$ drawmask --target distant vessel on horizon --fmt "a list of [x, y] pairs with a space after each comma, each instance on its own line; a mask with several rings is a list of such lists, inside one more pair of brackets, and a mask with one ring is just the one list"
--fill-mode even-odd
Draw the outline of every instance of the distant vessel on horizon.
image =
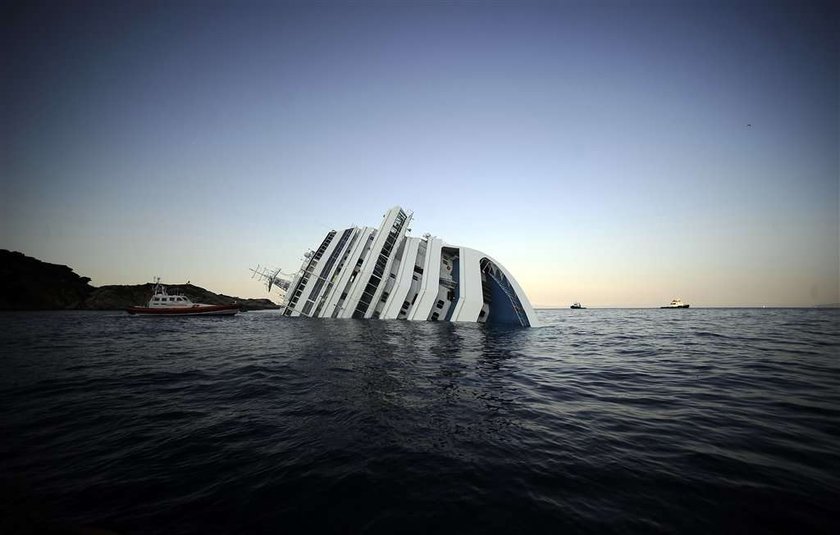
[[683, 303], [681, 299], [677, 298], [672, 300], [669, 305], [659, 307], [662, 309], [679, 308], [689, 308], [690, 306], [689, 304]]
[[586, 309], [586, 307], [582, 306], [580, 302], [575, 302], [569, 307], [572, 309]]

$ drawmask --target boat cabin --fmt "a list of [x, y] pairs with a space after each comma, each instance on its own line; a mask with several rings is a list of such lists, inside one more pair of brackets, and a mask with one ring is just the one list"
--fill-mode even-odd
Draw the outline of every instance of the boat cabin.
[[185, 296], [156, 295], [149, 301], [149, 306], [189, 306], [193, 303]]
[[186, 295], [169, 295], [165, 287], [157, 279], [156, 282], [152, 298], [149, 300], [148, 307], [191, 307], [195, 305]]

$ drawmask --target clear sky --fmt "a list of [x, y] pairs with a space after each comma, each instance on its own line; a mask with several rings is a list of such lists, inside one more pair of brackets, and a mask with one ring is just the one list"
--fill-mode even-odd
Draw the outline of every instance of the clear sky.
[[0, 247], [70, 266], [97, 285], [143, 283], [156, 274], [171, 283], [190, 281], [214, 291], [245, 297], [268, 296], [247, 270], [259, 263], [296, 271], [307, 248], [315, 248], [329, 229], [378, 224], [384, 211], [397, 204], [414, 211], [413, 236], [429, 232], [451, 243], [481, 249], [510, 269], [535, 305], [658, 306], [677, 296], [695, 306], [803, 306], [840, 302], [840, 202], [838, 164], [838, 11], [832, 2], [627, 2], [611, 2], [146, 2], [3, 2], [0, 86]]

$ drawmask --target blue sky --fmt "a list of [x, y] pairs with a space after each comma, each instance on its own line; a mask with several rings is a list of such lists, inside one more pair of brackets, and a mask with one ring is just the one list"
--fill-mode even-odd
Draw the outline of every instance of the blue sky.
[[398, 204], [415, 211], [414, 234], [428, 233], [490, 253], [514, 274], [535, 305], [656, 306], [678, 296], [695, 306], [805, 306], [839, 301], [840, 243], [838, 156], [838, 10], [829, 3], [803, 2], [290, 2], [18, 2], [3, 7], [0, 184], [0, 246], [71, 267], [97, 285], [146, 282], [154, 275], [244, 297], [265, 297], [264, 287], [249, 278], [248, 267], [268, 263], [292, 272], [329, 229], [377, 223], [385, 209]]

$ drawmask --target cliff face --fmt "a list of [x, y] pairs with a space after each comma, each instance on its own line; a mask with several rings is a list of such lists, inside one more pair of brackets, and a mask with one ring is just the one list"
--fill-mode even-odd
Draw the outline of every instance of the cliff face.
[[[141, 306], [147, 304], [153, 292], [154, 285], [150, 283], [135, 285], [110, 285], [97, 288], [89, 284], [90, 279], [76, 274], [68, 266], [46, 263], [18, 252], [0, 250], [0, 310], [56, 310], [63, 309], [120, 310], [130, 306]], [[177, 286], [167, 285], [167, 291], [171, 294], [183, 293], [196, 303], [217, 304], [240, 304], [244, 310], [271, 309], [280, 308], [268, 299], [243, 299], [214, 293], [197, 286], [186, 284]]]
[[18, 252], [11, 252], [7, 250], [0, 250], [0, 309], [13, 310], [79, 309], [94, 289], [89, 283], [90, 279], [76, 274], [68, 266], [46, 263]]

